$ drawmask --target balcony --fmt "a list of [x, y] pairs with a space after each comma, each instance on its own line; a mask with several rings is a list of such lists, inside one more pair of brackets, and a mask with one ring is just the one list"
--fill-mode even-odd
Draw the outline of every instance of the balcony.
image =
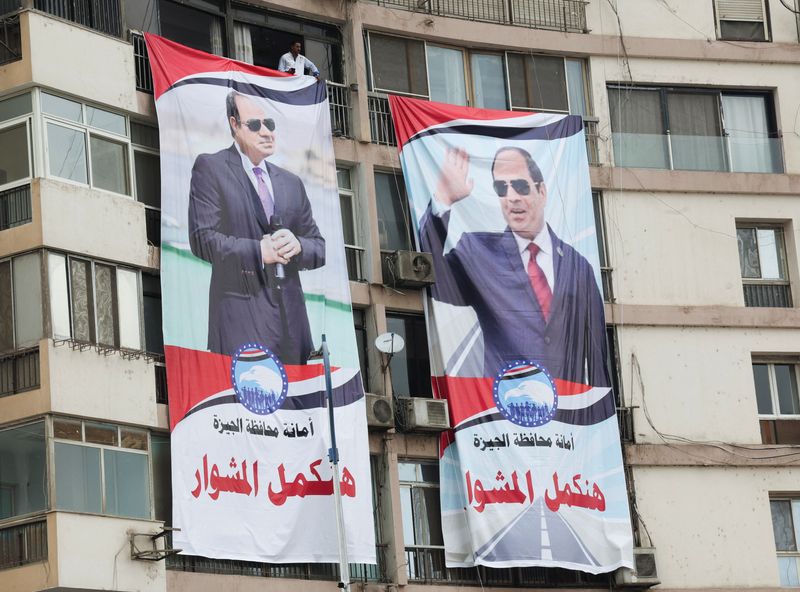
[[346, 85], [330, 81], [326, 81], [327, 92], [330, 109], [331, 125], [332, 135], [336, 137], [352, 138], [351, 125], [351, 113], [350, 88]]
[[20, 186], [0, 191], [0, 231], [32, 222], [31, 189], [30, 184], [27, 183]]
[[46, 560], [48, 556], [47, 543], [47, 522], [42, 518], [37, 520], [14, 525], [0, 529], [0, 570], [12, 568]]
[[128, 31], [133, 48], [135, 65], [136, 89], [143, 92], [153, 94], [153, 85], [152, 74], [150, 69], [149, 58], [144, 37], [140, 32]]
[[44, 12], [116, 37], [120, 37], [122, 32], [121, 23], [121, 0], [34, 0], [34, 8]]
[[588, 32], [586, 21], [585, 6], [589, 3], [582, 0], [429, 0], [422, 2], [415, 0], [371, 0], [381, 6], [440, 16], [458, 18], [469, 20], [567, 32], [584, 33]]
[[441, 583], [473, 586], [477, 585], [499, 587], [558, 587], [563, 586], [587, 588], [609, 588], [609, 574], [594, 575], [563, 569], [534, 567], [530, 568], [514, 568], [496, 569], [480, 566], [476, 568], [446, 568], [444, 548], [438, 547], [416, 547], [406, 547], [406, 562], [409, 581], [417, 583]]
[[[21, 36], [19, 14], [0, 17], [0, 65], [15, 61], [21, 59], [22, 54]], [[5, 7], [0, 2], [0, 14], [5, 13]]]
[[12, 395], [38, 388], [40, 384], [40, 355], [38, 346], [33, 348], [4, 355], [0, 358], [0, 397]]

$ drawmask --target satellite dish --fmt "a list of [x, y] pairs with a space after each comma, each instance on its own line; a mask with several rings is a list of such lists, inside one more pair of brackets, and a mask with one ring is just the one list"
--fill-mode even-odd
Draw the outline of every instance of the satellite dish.
[[399, 334], [391, 332], [387, 332], [380, 335], [376, 338], [374, 343], [376, 348], [383, 353], [390, 355], [400, 352], [404, 347], [404, 339]]

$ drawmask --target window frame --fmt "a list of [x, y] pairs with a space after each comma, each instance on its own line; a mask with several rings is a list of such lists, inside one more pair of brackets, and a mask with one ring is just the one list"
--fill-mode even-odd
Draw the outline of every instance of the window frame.
[[[744, 293], [746, 286], [784, 286], [788, 293], [788, 306], [775, 308], [794, 308], [794, 302], [792, 281], [789, 263], [789, 248], [787, 244], [787, 225], [780, 222], [755, 220], [737, 219], [734, 224], [737, 237], [737, 256], [739, 260], [739, 274], [743, 289], [744, 306], [750, 308], [756, 307], [748, 305]], [[782, 266], [783, 279], [757, 278], [744, 278], [741, 273], [741, 255], [738, 248], [738, 233], [740, 229], [753, 229], [756, 233], [760, 230], [780, 231], [781, 244], [776, 246], [776, 253], [778, 260], [778, 264]], [[759, 253], [759, 273], [763, 274], [761, 267], [762, 260], [760, 248], [756, 240], [756, 247]]]
[[777, 542], [774, 538], [774, 532], [775, 524], [771, 517], [770, 521], [773, 528], [773, 539], [776, 551], [776, 557], [778, 561], [782, 558], [793, 558], [796, 566], [797, 574], [800, 575], [800, 543], [798, 529], [796, 525], [800, 521], [800, 517], [795, 517], [795, 506], [800, 505], [800, 500], [796, 494], [774, 493], [770, 493], [769, 497], [770, 507], [773, 502], [789, 502], [790, 512], [790, 517], [793, 526], [795, 538], [795, 550], [789, 551], [782, 550], [777, 550]]
[[[721, 18], [719, 5], [719, 0], [714, 0], [713, 6], [715, 21], [715, 30], [717, 39], [723, 41], [749, 42], [756, 43], [772, 42], [771, 25], [769, 16], [769, 3], [765, 0], [758, 0], [761, 5], [761, 13], [762, 19], [759, 21], [725, 18]], [[724, 37], [722, 31], [722, 22], [740, 23], [744, 22], [761, 23], [764, 36], [763, 39], [742, 39], [735, 37]]]
[[[337, 190], [340, 201], [344, 197], [350, 202], [351, 222], [353, 230], [353, 234], [354, 244], [350, 244], [345, 241], [344, 232], [342, 237], [344, 246], [346, 263], [349, 263], [349, 252], [354, 253], [354, 259], [356, 267], [354, 271], [355, 278], [350, 277], [350, 281], [366, 281], [364, 270], [364, 254], [367, 250], [362, 244], [363, 242], [360, 228], [359, 205], [357, 192], [353, 177], [354, 167], [349, 166], [337, 163], [336, 168]], [[341, 187], [338, 181], [340, 173], [344, 173], [348, 176], [350, 188]], [[343, 217], [345, 213], [341, 212], [339, 214]], [[349, 275], [349, 264], [348, 266], [348, 276]]]
[[[0, 257], [0, 263], [9, 262], [9, 292], [11, 301], [10, 312], [10, 320], [12, 336], [12, 348], [8, 350], [0, 350], [3, 354], [16, 352], [39, 346], [38, 342], [42, 339], [48, 337], [46, 307], [50, 304], [46, 301], [45, 294], [48, 290], [47, 285], [48, 278], [44, 263], [44, 251], [40, 248], [11, 255]], [[39, 256], [39, 298], [41, 306], [40, 314], [41, 328], [40, 336], [36, 343], [22, 345], [18, 344], [17, 317], [17, 309], [15, 293], [15, 260], [34, 254]]]
[[[376, 31], [366, 30], [365, 33], [367, 37], [367, 51], [369, 86], [371, 92], [377, 93], [385, 96], [389, 94], [393, 94], [426, 100], [430, 100], [429, 73], [427, 51], [427, 42], [423, 39]], [[373, 65], [372, 34], [400, 39], [406, 42], [416, 42], [422, 44], [423, 54], [425, 58], [425, 77], [428, 90], [428, 94], [421, 94], [380, 88], [376, 86]]]
[[[404, 458], [398, 458], [397, 466], [399, 490], [408, 489], [412, 491], [412, 515], [410, 518], [412, 522], [412, 529], [416, 522], [415, 517], [416, 517], [415, 508], [413, 504], [413, 489], [441, 490], [441, 474], [440, 479], [437, 483], [427, 481], [423, 481], [421, 469], [422, 464], [435, 465], [439, 471], [438, 462], [434, 459]], [[400, 473], [400, 464], [410, 465], [414, 465], [417, 478], [414, 482], [402, 479]], [[426, 549], [436, 549], [445, 550], [445, 545], [419, 545], [414, 542], [407, 542], [403, 536], [403, 544], [404, 548]], [[405, 518], [402, 513], [402, 502], [400, 503], [401, 517], [401, 529]]]
[[[752, 360], [752, 365], [767, 365], [770, 393], [770, 399], [772, 407], [772, 414], [757, 413], [760, 420], [781, 420], [800, 421], [800, 410], [793, 414], [780, 412], [780, 402], [775, 369], [775, 365], [790, 365], [794, 373], [795, 380], [795, 384], [800, 390], [800, 365], [797, 358], [789, 357], [781, 359], [780, 357], [757, 357]], [[755, 382], [754, 384], [754, 395], [755, 393]], [[798, 392], [798, 397], [800, 397], [800, 392]]]
[[0, 133], [8, 129], [24, 125], [26, 129], [28, 165], [28, 176], [4, 183], [0, 183], [0, 193], [24, 185], [30, 184], [35, 177], [33, 151], [34, 153], [33, 138], [33, 127], [32, 123], [33, 117], [33, 113], [17, 116], [0, 122]]

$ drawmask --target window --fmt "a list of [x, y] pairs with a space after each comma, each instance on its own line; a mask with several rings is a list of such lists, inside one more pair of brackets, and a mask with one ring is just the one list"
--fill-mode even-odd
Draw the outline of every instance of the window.
[[130, 195], [129, 170], [129, 144], [126, 118], [122, 115], [47, 93], [40, 92], [41, 104], [44, 120], [48, 169], [49, 175], [72, 181], [119, 194]]
[[608, 88], [615, 159], [617, 166], [690, 170], [747, 172], [782, 172], [779, 141], [771, 96], [766, 93], [757, 93], [685, 88], [649, 88], [612, 86]]
[[426, 45], [427, 66], [430, 73], [429, 80], [430, 100], [457, 105], [467, 105], [467, 93], [463, 50], [431, 45]]
[[145, 333], [145, 351], [160, 355], [164, 354], [162, 324], [162, 303], [160, 278], [159, 274], [142, 273], [142, 295]]
[[609, 302], [613, 302], [613, 293], [611, 279], [611, 275], [612, 269], [609, 264], [608, 255], [607, 240], [604, 219], [604, 212], [602, 194], [597, 191], [593, 191], [592, 193], [596, 234], [601, 275], [602, 286], [604, 301]]
[[368, 52], [370, 60], [371, 76], [371, 86], [375, 91], [396, 92], [428, 98], [428, 85], [425, 48], [425, 42], [417, 40], [377, 34], [370, 32], [368, 36]]
[[503, 56], [498, 54], [473, 53], [471, 55], [471, 75], [473, 84], [475, 107], [503, 110], [509, 109], [506, 93], [506, 82]]
[[783, 227], [766, 224], [737, 224], [737, 241], [745, 304], [749, 307], [792, 307], [791, 290], [789, 281]]
[[107, 514], [146, 519], [150, 519], [150, 480], [148, 454], [149, 439], [146, 431], [102, 423], [61, 418], [53, 419], [56, 508], [64, 510]]
[[359, 363], [362, 380], [365, 390], [369, 390], [369, 378], [368, 363], [367, 344], [369, 343], [367, 338], [366, 313], [365, 309], [359, 309], [353, 308], [353, 317], [355, 330], [356, 342], [358, 353]]
[[773, 362], [765, 361], [754, 361], [752, 366], [754, 378], [757, 407], [762, 438], [764, 444], [800, 444], [800, 400], [798, 396], [798, 365], [792, 361]]
[[31, 147], [31, 119], [32, 105], [30, 92], [0, 101], [0, 231], [30, 222], [32, 218], [32, 212], [30, 192], [30, 180], [33, 176], [33, 161]]
[[404, 314], [393, 314], [387, 314], [387, 330], [398, 334], [404, 339], [405, 345], [402, 351], [393, 355], [390, 364], [393, 393], [397, 396], [411, 396], [432, 397], [430, 365], [425, 320], [422, 315]]
[[35, 252], [0, 261], [0, 351], [9, 351], [37, 345], [43, 334], [41, 253]]
[[168, 525], [172, 525], [172, 502], [170, 438], [168, 434], [151, 433], [151, 453], [153, 477], [154, 513], [154, 519], [163, 521]]
[[204, 10], [197, 9], [169, 0], [160, 0], [158, 4], [161, 35], [175, 41], [198, 50], [217, 55], [224, 55], [224, 24], [219, 3], [212, 0], [198, 0], [192, 4], [203, 6]]
[[54, 339], [71, 339], [79, 342], [112, 348], [119, 348], [139, 351], [142, 347], [141, 328], [139, 272], [135, 270], [51, 252], [47, 256], [52, 334]]
[[414, 580], [446, 580], [439, 494], [439, 468], [436, 462], [399, 461], [398, 466], [403, 534], [409, 579]]
[[378, 226], [380, 245], [381, 250], [413, 250], [409, 206], [406, 198], [404, 181], [401, 175], [376, 172], [374, 176], [378, 215]]
[[34, 423], [0, 431], [0, 520], [47, 510], [48, 502], [47, 470], [44, 421], [38, 421]]
[[744, 41], [769, 41], [769, 32], [767, 22], [765, 0], [715, 0], [715, 7], [717, 22], [717, 30], [718, 38], [723, 40]]
[[133, 153], [135, 184], [135, 195], [137, 200], [145, 205], [146, 236], [149, 244], [160, 247], [161, 233], [160, 223], [161, 219], [161, 185], [158, 128], [131, 121], [131, 138]]
[[348, 274], [349, 279], [355, 281], [364, 281], [363, 264], [363, 254], [365, 249], [359, 245], [357, 226], [357, 205], [353, 188], [350, 169], [344, 168], [337, 168], [337, 181], [340, 200], [340, 207], [342, 220], [343, 236]]
[[792, 498], [774, 498], [770, 500], [770, 505], [780, 581], [780, 586], [800, 587], [800, 551], [797, 546], [800, 538], [800, 499]]

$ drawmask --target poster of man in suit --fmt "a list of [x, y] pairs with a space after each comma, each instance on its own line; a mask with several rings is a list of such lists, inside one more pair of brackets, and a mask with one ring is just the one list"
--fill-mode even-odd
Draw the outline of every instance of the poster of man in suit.
[[632, 565], [632, 538], [620, 442], [609, 372], [596, 231], [582, 120], [576, 116], [496, 111], [454, 106], [392, 96], [390, 102], [418, 249], [431, 254], [436, 279], [427, 292], [426, 311], [434, 396], [447, 399], [453, 433], [444, 438], [440, 453], [441, 514], [447, 567], [556, 567], [601, 573]]

